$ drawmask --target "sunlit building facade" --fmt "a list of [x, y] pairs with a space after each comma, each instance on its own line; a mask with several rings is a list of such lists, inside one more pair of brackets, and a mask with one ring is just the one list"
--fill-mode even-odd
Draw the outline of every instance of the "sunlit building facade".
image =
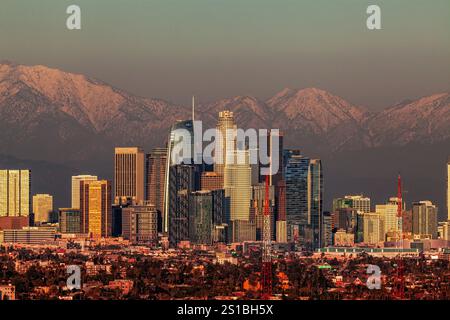
[[97, 176], [89, 175], [79, 175], [75, 176], [72, 176], [71, 181], [71, 208], [78, 209], [80, 208], [80, 182], [83, 181], [94, 181], [98, 179]]
[[51, 215], [53, 211], [53, 196], [52, 196], [48, 194], [37, 194], [33, 196], [33, 204], [34, 222], [37, 223], [41, 223], [50, 222], [51, 220]]
[[131, 199], [136, 202], [143, 201], [145, 196], [144, 191], [144, 175], [145, 177], [144, 168], [144, 153], [142, 149], [138, 147], [116, 147], [115, 150], [114, 183], [114, 202], [118, 204], [120, 199], [127, 198]]
[[86, 233], [93, 237], [107, 237], [111, 236], [112, 230], [112, 223], [111, 183], [107, 180], [100, 180], [96, 181], [81, 181], [80, 198], [82, 226], [83, 233]]
[[31, 184], [31, 170], [0, 170], [0, 217], [13, 216], [29, 216], [31, 209], [31, 196], [30, 192]]

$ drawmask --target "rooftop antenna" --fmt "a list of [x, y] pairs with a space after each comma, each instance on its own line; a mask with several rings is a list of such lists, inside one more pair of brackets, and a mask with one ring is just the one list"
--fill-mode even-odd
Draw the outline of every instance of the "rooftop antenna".
[[195, 117], [195, 96], [192, 96], [192, 121], [194, 121]]

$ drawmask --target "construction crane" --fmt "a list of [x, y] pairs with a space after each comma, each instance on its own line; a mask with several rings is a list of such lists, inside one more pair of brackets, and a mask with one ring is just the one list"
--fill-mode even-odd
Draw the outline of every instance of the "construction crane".
[[270, 215], [269, 204], [269, 182], [270, 176], [266, 174], [265, 185], [264, 211], [263, 230], [263, 238], [262, 261], [262, 299], [269, 299], [272, 294], [272, 270], [271, 237]]

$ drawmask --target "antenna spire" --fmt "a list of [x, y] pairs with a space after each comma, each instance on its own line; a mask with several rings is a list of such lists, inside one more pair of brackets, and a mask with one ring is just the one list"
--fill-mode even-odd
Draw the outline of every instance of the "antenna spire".
[[192, 96], [192, 121], [196, 120], [195, 119], [195, 96]]

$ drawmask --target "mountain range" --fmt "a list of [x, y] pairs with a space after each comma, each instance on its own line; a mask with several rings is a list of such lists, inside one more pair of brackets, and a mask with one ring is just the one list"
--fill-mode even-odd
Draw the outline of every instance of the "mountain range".
[[[196, 118], [204, 121], [204, 128], [215, 126], [219, 110], [230, 110], [234, 112], [238, 126], [244, 128], [280, 128], [285, 134], [285, 146], [299, 148], [308, 156], [322, 158], [324, 162], [326, 195], [328, 205], [332, 197], [351, 192], [365, 192], [379, 202], [395, 193], [396, 172], [401, 171], [409, 188], [407, 196], [411, 201], [429, 199], [436, 202], [445, 210], [445, 163], [450, 150], [450, 93], [439, 93], [414, 100], [407, 100], [378, 112], [369, 112], [363, 107], [355, 105], [332, 93], [317, 88], [289, 89], [285, 88], [265, 101], [252, 96], [239, 96], [196, 105]], [[0, 166], [14, 166], [14, 159], [22, 165], [39, 163], [40, 172], [46, 163], [50, 167], [55, 163], [59, 169], [54, 172], [48, 170], [48, 175], [79, 172], [92, 173], [111, 178], [113, 146], [139, 145], [149, 151], [154, 147], [164, 145], [171, 124], [177, 120], [191, 118], [191, 107], [178, 105], [159, 99], [139, 97], [84, 75], [70, 73], [40, 65], [28, 66], [11, 63], [0, 63]], [[63, 176], [58, 184], [58, 178], [50, 179], [55, 185], [42, 184], [38, 191], [54, 192], [60, 200], [55, 203], [68, 205], [69, 190], [62, 193], [61, 189], [69, 189], [69, 177]]]

